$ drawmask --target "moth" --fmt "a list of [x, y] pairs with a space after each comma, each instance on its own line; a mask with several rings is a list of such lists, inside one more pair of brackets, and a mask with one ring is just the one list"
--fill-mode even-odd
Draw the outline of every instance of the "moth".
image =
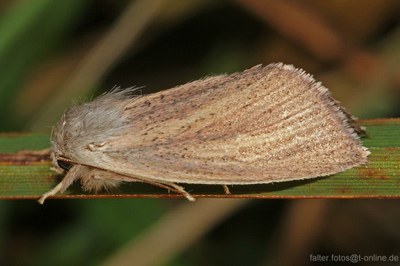
[[133, 95], [132, 89], [124, 90], [117, 89], [102, 95], [90, 102], [70, 107], [53, 129], [51, 139], [51, 158], [57, 172], [66, 174], [62, 181], [38, 200], [41, 204], [48, 197], [64, 191], [76, 180], [80, 180], [83, 189], [87, 191], [97, 191], [118, 186], [122, 182], [140, 181], [165, 188], [181, 194], [190, 200], [194, 200], [193, 196], [185, 190], [182, 184], [204, 184], [223, 185], [228, 194], [227, 185], [263, 184], [320, 177], [334, 174], [367, 162], [368, 150], [362, 146], [357, 134], [360, 129], [349, 114], [333, 99], [327, 89], [302, 70], [289, 65], [280, 63], [263, 66], [259, 65], [244, 71], [226, 75], [211, 76], [163, 91], [147, 95]]

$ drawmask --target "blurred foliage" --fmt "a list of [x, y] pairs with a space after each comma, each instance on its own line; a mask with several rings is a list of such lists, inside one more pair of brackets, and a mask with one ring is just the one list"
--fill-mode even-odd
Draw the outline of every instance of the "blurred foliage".
[[0, 23], [0, 115], [1, 121], [6, 121], [9, 123], [1, 123], [1, 130], [9, 129], [21, 127], [21, 123], [17, 118], [9, 119], [10, 107], [13, 103], [14, 99], [18, 92], [22, 87], [24, 79], [29, 72], [50, 53], [55, 53], [57, 48], [60, 48], [60, 44], [71, 36], [71, 31], [76, 25], [77, 20], [85, 10], [90, 2], [77, 0], [65, 1], [39, 0], [31, 0], [29, 1], [22, 1], [10, 7], [2, 12]]
[[[73, 98], [91, 97], [93, 87], [100, 88], [93, 94], [98, 94], [115, 86], [146, 86], [141, 91], [148, 93], [186, 82], [209, 74], [242, 70], [255, 64], [279, 61], [293, 64], [315, 74], [351, 112], [363, 118], [400, 116], [400, 35], [399, 18], [400, 2], [395, 0], [346, 1], [288, 0], [234, 0], [230, 1], [182, 0], [165, 1], [162, 8], [145, 19], [140, 16], [132, 16], [132, 26], [141, 25], [139, 36], [129, 39], [129, 32], [118, 33], [118, 22], [136, 1], [24, 0], [17, 1], [2, 0], [0, 6], [0, 131], [20, 131], [32, 128], [47, 132]], [[273, 264], [278, 261], [280, 265], [309, 265], [309, 253], [332, 253], [391, 254], [400, 251], [400, 238], [397, 228], [400, 218], [397, 204], [393, 201], [292, 201], [254, 201], [228, 220], [217, 226], [191, 247], [181, 247], [185, 251], [175, 260], [170, 260], [169, 265], [252, 265]], [[0, 201], [0, 265], [97, 265], [132, 238], [143, 233], [150, 224], [163, 217], [163, 213], [174, 208], [178, 201], [147, 199], [98, 199], [90, 200], [49, 201], [44, 207], [32, 201]], [[107, 52], [92, 53], [105, 42], [105, 35], [117, 32], [111, 43], [127, 45], [127, 50], [109, 57], [114, 47], [109, 45]], [[88, 81], [75, 78], [83, 68], [90, 77], [99, 77], [88, 86], [78, 87]], [[77, 91], [72, 95], [68, 88], [69, 81], [75, 81]], [[38, 123], [38, 117], [46, 112], [49, 118]], [[90, 54], [95, 54], [95, 61], [88, 60]], [[148, 1], [148, 8], [159, 1]], [[49, 108], [56, 101], [58, 109]], [[95, 62], [109, 62], [105, 66]], [[30, 143], [21, 143], [26, 148]]]

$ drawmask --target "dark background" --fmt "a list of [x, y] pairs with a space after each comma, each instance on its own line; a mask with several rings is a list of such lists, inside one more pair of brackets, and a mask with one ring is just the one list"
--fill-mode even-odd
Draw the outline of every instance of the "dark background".
[[[400, 117], [400, 2], [395, 0], [340, 1], [296, 0], [265, 1], [247, 0], [228, 1], [182, 0], [158, 1], [86, 1], [76, 0], [66, 1], [32, 0], [16, 1], [0, 0], [0, 131], [37, 131], [48, 132], [73, 99], [87, 99], [106, 91], [117, 85], [122, 87], [139, 86], [145, 94], [158, 91], [212, 74], [240, 71], [260, 63], [285, 62], [304, 69], [320, 80], [347, 109], [360, 118]], [[311, 254], [366, 255], [400, 255], [400, 209], [398, 200], [253, 200], [243, 204], [238, 203], [229, 213], [214, 221], [203, 221], [205, 229], [184, 234], [192, 240], [157, 258], [158, 263], [169, 265], [309, 265]], [[119, 249], [145, 232], [152, 232], [154, 224], [162, 225], [167, 216], [186, 203], [181, 200], [151, 199], [98, 199], [94, 200], [48, 200], [43, 207], [32, 201], [0, 201], [0, 265], [97, 265], [104, 260], [115, 257]], [[174, 247], [175, 238], [183, 237], [179, 227], [166, 238], [161, 236], [140, 256], [151, 257], [165, 243]], [[197, 210], [193, 204], [193, 211], [202, 211], [205, 217], [215, 215], [206, 208]], [[139, 265], [141, 258], [129, 258], [126, 265]], [[190, 225], [194, 216], [187, 215], [179, 221]], [[166, 225], [164, 230], [172, 230]]]

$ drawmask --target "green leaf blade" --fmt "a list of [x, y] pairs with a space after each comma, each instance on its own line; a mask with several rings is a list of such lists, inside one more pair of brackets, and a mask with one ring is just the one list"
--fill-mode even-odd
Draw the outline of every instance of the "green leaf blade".
[[[371, 152], [368, 164], [351, 169], [331, 176], [319, 178], [261, 185], [242, 185], [230, 186], [232, 194], [226, 196], [220, 186], [202, 185], [183, 185], [194, 197], [229, 197], [252, 198], [382, 198], [392, 197], [400, 199], [400, 119], [374, 119], [360, 121], [360, 125], [367, 127], [367, 137], [362, 139], [363, 143]], [[0, 134], [0, 199], [36, 199], [45, 192], [51, 189], [61, 180], [62, 176], [58, 176], [50, 169], [51, 163], [48, 157], [36, 155], [29, 156], [23, 155], [17, 151], [26, 150], [38, 151], [49, 147], [49, 138], [46, 134], [32, 133]], [[82, 192], [77, 183], [64, 194], [57, 195], [56, 198], [97, 198], [142, 197], [182, 197], [180, 196], [150, 185], [133, 182], [122, 186], [115, 191], [99, 194], [89, 194]]]

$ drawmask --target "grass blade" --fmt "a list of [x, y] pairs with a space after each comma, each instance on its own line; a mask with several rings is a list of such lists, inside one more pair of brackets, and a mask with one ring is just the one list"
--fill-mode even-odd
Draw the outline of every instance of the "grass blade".
[[[206, 185], [184, 185], [189, 192], [196, 197], [228, 197], [251, 198], [384, 198], [388, 197], [400, 198], [400, 119], [374, 119], [360, 121], [360, 124], [367, 127], [368, 136], [363, 139], [364, 144], [370, 149], [371, 154], [367, 165], [354, 168], [338, 174], [327, 177], [308, 180], [263, 185], [231, 186], [232, 195], [225, 195], [222, 187]], [[0, 199], [36, 199], [45, 192], [51, 189], [61, 180], [62, 176], [57, 176], [50, 170], [51, 164], [50, 159], [39, 151], [34, 154], [17, 152], [23, 150], [38, 151], [49, 147], [48, 135], [33, 133], [14, 133], [12, 134], [0, 134]], [[180, 197], [180, 196], [146, 184], [138, 183], [130, 183], [122, 186], [115, 191], [93, 195], [86, 194], [80, 189], [79, 184], [76, 184], [64, 194], [56, 196], [56, 198], [97, 198], [142, 197]]]

